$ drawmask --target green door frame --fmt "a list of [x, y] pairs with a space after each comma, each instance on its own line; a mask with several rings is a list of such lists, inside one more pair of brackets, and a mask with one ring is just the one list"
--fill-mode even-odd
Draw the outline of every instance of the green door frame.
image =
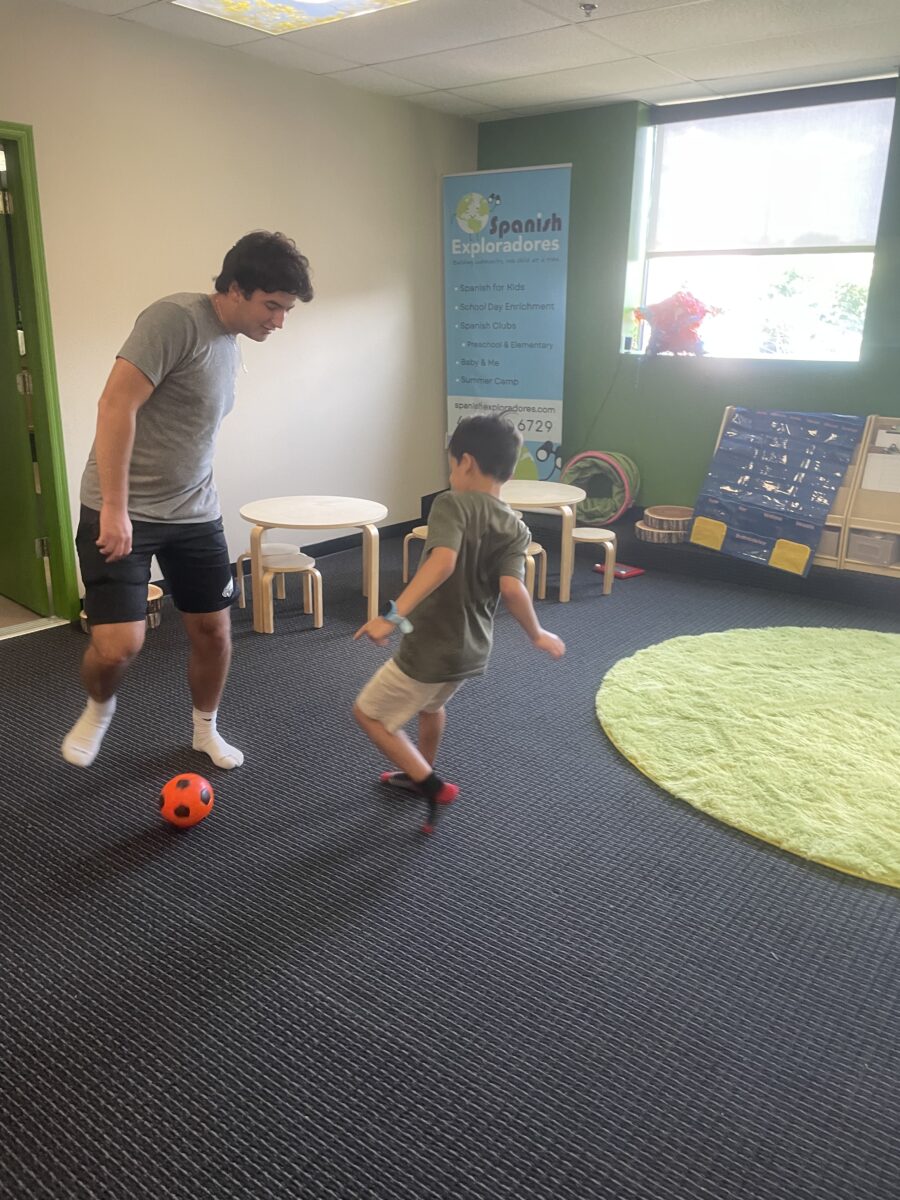
[[0, 122], [0, 141], [16, 144], [19, 178], [9, 177], [14, 205], [23, 207], [14, 212], [19, 241], [17, 259], [20, 274], [21, 302], [26, 332], [30, 326], [36, 333], [38, 352], [32, 366], [34, 431], [48, 541], [54, 615], [74, 620], [78, 618], [80, 606], [59, 401], [46, 270], [39, 205], [33, 135], [31, 126]]

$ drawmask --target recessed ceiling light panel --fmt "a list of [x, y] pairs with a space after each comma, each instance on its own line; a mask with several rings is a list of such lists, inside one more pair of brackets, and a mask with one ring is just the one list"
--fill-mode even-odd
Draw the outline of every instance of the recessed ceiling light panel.
[[275, 35], [299, 30], [321, 24], [414, 2], [414, 0], [171, 0], [176, 5], [217, 17], [266, 33]]

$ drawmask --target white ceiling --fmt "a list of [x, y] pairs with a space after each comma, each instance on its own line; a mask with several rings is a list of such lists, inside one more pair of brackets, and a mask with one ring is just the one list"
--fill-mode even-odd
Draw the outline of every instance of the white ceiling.
[[480, 120], [555, 111], [632, 99], [654, 104], [894, 74], [900, 63], [900, 0], [596, 0], [596, 11], [586, 17], [577, 0], [424, 0], [275, 37], [175, 6], [167, 0], [61, 0], [115, 20], [125, 20], [334, 79], [363, 90], [402, 97], [431, 108]]

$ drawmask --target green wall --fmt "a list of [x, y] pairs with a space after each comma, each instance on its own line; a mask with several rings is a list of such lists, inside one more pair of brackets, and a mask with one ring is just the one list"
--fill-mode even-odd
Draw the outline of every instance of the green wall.
[[705, 475], [725, 407], [732, 404], [745, 407], [900, 416], [900, 128], [900, 104], [895, 119], [861, 361], [857, 364], [674, 357], [647, 358], [619, 353], [637, 141], [646, 110], [635, 102], [535, 117], [485, 123], [480, 126], [479, 169], [562, 163], [573, 164], [570, 240], [564, 423], [564, 451], [567, 457], [587, 448], [627, 453], [638, 465], [642, 474], [641, 504], [693, 504]]

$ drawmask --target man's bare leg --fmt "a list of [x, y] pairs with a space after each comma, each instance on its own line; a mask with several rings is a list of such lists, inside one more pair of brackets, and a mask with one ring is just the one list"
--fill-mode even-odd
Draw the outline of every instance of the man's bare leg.
[[217, 712], [228, 674], [231, 658], [231, 619], [230, 608], [215, 612], [199, 614], [183, 613], [182, 618], [191, 645], [188, 669], [189, 684], [193, 703], [193, 749], [207, 754], [218, 767], [229, 770], [242, 764], [245, 758], [240, 750], [228, 744], [217, 731]]
[[81, 676], [88, 697], [86, 708], [62, 743], [62, 756], [71, 764], [83, 767], [90, 766], [96, 757], [115, 710], [115, 693], [130, 664], [142, 648], [146, 629], [146, 621], [96, 625], [91, 628], [91, 641], [82, 661]]

